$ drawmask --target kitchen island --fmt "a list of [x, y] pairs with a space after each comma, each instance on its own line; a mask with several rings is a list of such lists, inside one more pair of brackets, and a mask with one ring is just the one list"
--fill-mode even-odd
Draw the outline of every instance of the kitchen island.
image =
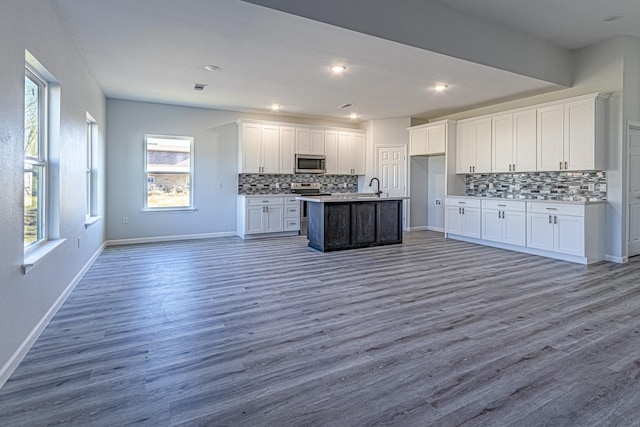
[[409, 197], [389, 197], [359, 193], [355, 194], [324, 196], [308, 196], [298, 197], [299, 200], [308, 202], [308, 246], [323, 252], [402, 243], [402, 211], [403, 201]]

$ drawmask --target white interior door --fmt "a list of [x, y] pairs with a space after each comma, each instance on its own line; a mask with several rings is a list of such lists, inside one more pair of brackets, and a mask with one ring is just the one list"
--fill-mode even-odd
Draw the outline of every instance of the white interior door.
[[[377, 176], [380, 181], [380, 191], [387, 193], [391, 196], [406, 196], [406, 146], [379, 146], [377, 150]], [[406, 229], [407, 223], [406, 219], [408, 203], [404, 203], [403, 210], [403, 223]], [[371, 191], [376, 191], [372, 187]]]
[[628, 202], [628, 227], [629, 231], [628, 250], [628, 256], [640, 255], [640, 125], [637, 127], [629, 127], [629, 148], [628, 187], [629, 191], [627, 200]]

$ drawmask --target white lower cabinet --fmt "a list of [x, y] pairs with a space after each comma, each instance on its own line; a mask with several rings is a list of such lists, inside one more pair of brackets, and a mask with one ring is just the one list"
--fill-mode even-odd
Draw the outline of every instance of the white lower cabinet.
[[552, 251], [569, 255], [586, 256], [585, 239], [585, 206], [556, 204], [552, 206], [538, 203], [529, 203], [528, 222], [528, 247]]
[[482, 239], [487, 240], [515, 245], [522, 246], [526, 246], [526, 207], [525, 202], [509, 201], [482, 200]]
[[447, 198], [446, 202], [445, 229], [446, 233], [477, 238], [481, 238], [481, 211], [480, 200], [465, 199], [457, 198]]
[[284, 197], [284, 231], [300, 231], [300, 210], [301, 206], [300, 202], [294, 197], [286, 196], [288, 197]]
[[238, 206], [237, 233], [241, 238], [254, 237], [267, 237], [271, 234], [275, 233], [290, 232], [297, 232], [299, 229], [299, 204], [294, 197], [282, 196], [238, 196]]
[[499, 199], [467, 197], [446, 197], [446, 211], [445, 230], [446, 236], [475, 243], [587, 264], [604, 260], [604, 225], [606, 203], [590, 203], [584, 204], [547, 201], [518, 201]]

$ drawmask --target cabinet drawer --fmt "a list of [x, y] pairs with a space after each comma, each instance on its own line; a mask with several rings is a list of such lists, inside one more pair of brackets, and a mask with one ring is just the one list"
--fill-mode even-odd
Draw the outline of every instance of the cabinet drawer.
[[295, 206], [291, 205], [286, 205], [285, 208], [284, 214], [285, 218], [298, 218], [299, 220], [300, 214], [300, 206], [299, 204]]
[[296, 200], [296, 196], [291, 197], [289, 196], [285, 197], [284, 198], [284, 203], [287, 205], [299, 205], [300, 203], [300, 201]]
[[287, 231], [295, 231], [300, 230], [300, 222], [299, 218], [294, 219], [290, 218], [285, 218], [284, 223], [284, 230]]
[[283, 197], [272, 197], [267, 196], [263, 197], [246, 197], [246, 205], [250, 206], [263, 205], [261, 206], [270, 205], [283, 205]]
[[515, 201], [493, 200], [482, 200], [482, 209], [492, 209], [506, 211], [525, 212], [526, 208], [526, 203], [524, 202]]
[[446, 204], [449, 206], [472, 207], [477, 208], [481, 208], [481, 199], [455, 198], [446, 198]]
[[527, 212], [534, 213], [555, 214], [559, 215], [580, 216], [584, 216], [585, 209], [584, 205], [576, 205], [548, 203], [539, 203], [537, 202], [533, 203], [529, 202], [527, 205]]

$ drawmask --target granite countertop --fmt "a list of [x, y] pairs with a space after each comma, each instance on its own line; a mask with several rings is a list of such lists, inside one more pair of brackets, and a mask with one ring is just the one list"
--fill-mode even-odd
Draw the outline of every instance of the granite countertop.
[[372, 193], [335, 193], [329, 196], [300, 196], [296, 197], [297, 200], [320, 203], [354, 202], [369, 201], [389, 201], [410, 199], [410, 197], [402, 196], [387, 196], [383, 195], [379, 197]]
[[606, 204], [608, 200], [588, 200], [584, 199], [566, 200], [552, 200], [544, 199], [522, 198], [511, 198], [497, 197], [475, 196], [468, 196], [448, 195], [444, 197], [453, 198], [460, 198], [488, 200], [500, 200], [514, 202], [534, 202], [539, 203], [562, 204], [588, 205], [593, 204]]

